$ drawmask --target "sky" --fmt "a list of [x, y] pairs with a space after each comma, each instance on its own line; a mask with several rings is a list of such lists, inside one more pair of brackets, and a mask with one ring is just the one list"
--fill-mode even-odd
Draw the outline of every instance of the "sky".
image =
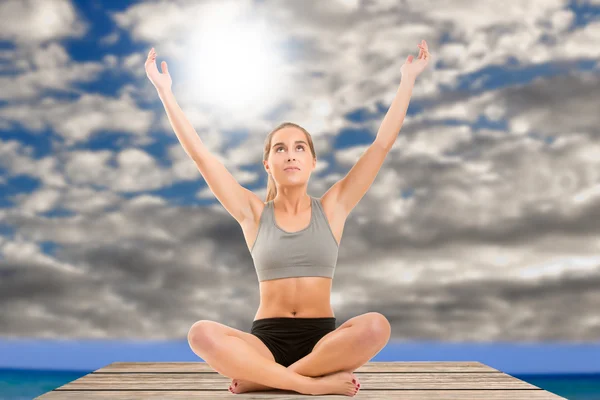
[[[144, 62], [151, 47], [156, 49], [158, 63], [167, 60], [177, 101], [201, 139], [243, 186], [265, 199], [267, 176], [262, 164], [262, 148], [267, 134], [283, 121], [295, 122], [311, 132], [318, 160], [308, 185], [308, 194], [318, 198], [345, 176], [374, 139], [401, 80], [400, 68], [409, 54], [417, 56], [419, 42], [426, 39], [432, 57], [426, 70], [416, 79], [408, 111], [395, 142], [370, 189], [348, 216], [341, 241], [331, 298], [338, 324], [366, 312], [380, 312], [390, 321], [393, 337], [376, 359], [447, 359], [478, 360], [496, 368], [519, 364], [519, 371], [600, 371], [600, 277], [600, 0], [533, 0], [528, 2], [387, 0], [278, 1], [126, 1], [7, 0], [0, 7], [0, 367], [47, 366], [56, 353], [62, 355], [64, 369], [106, 366], [115, 342], [134, 352], [132, 362], [149, 353], [132, 344], [158, 340], [174, 346], [172, 359], [198, 359], [183, 344], [192, 323], [205, 318], [248, 332], [259, 305], [258, 278], [240, 226], [219, 203], [175, 136], [157, 92], [145, 75]], [[444, 350], [460, 344], [459, 354], [447, 350], [434, 352], [405, 343], [434, 343]], [[76, 353], [86, 355], [91, 364], [82, 364]], [[544, 350], [532, 354], [522, 344]], [[88, 351], [72, 350], [85, 342]]]

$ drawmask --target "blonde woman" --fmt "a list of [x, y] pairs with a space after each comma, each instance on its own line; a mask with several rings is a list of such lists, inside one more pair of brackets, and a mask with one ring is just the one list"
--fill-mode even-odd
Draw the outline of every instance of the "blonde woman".
[[424, 70], [429, 58], [427, 43], [422, 40], [417, 61], [410, 54], [402, 66], [402, 80], [395, 98], [374, 141], [346, 176], [334, 185], [319, 199], [307, 194], [308, 181], [316, 166], [317, 158], [311, 135], [299, 125], [287, 122], [276, 127], [266, 137], [263, 153], [263, 166], [268, 175], [267, 198], [264, 202], [257, 195], [241, 186], [214, 155], [209, 152], [178, 105], [171, 90], [172, 81], [166, 63], [162, 62], [162, 74], [157, 70], [155, 49], [151, 49], [145, 64], [147, 76], [158, 91], [173, 129], [186, 152], [195, 163], [214, 195], [240, 225], [256, 268], [260, 287], [260, 304], [249, 333], [207, 319], [198, 321], [189, 329], [188, 340], [191, 349], [217, 372], [232, 379], [229, 389], [232, 393], [278, 389], [313, 395], [336, 394], [354, 396], [361, 387], [353, 371], [367, 362], [387, 344], [391, 331], [389, 321], [380, 313], [372, 312], [356, 316], [338, 326], [330, 302], [330, 295], [339, 246], [346, 218], [371, 185], [395, 140], [405, 115], [416, 77]]

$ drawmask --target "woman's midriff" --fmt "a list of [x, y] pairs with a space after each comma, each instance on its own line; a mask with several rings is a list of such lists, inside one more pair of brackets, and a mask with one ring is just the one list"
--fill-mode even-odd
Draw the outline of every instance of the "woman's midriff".
[[271, 280], [260, 282], [260, 304], [254, 320], [266, 318], [282, 317], [301, 318], [314, 318], [335, 317], [331, 305], [330, 298], [332, 282], [332, 278], [320, 277], [296, 277]]

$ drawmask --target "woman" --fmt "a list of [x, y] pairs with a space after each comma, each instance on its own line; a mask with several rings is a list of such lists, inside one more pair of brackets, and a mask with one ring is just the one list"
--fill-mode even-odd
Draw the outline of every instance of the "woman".
[[203, 320], [196, 322], [187, 334], [191, 349], [220, 374], [233, 378], [229, 390], [236, 393], [277, 388], [311, 395], [336, 394], [354, 396], [361, 387], [353, 371], [367, 362], [385, 346], [390, 336], [390, 324], [381, 313], [371, 312], [350, 319], [337, 328], [330, 302], [331, 287], [342, 233], [346, 218], [371, 185], [394, 141], [405, 115], [414, 81], [426, 66], [429, 58], [427, 43], [422, 40], [417, 61], [410, 54], [402, 67], [402, 82], [374, 142], [347, 175], [333, 186], [319, 199], [307, 194], [308, 181], [316, 166], [317, 159], [311, 136], [304, 128], [292, 123], [282, 123], [266, 137], [263, 158], [264, 167], [268, 175], [267, 197], [265, 203], [252, 192], [240, 186], [219, 160], [209, 152], [177, 104], [171, 89], [172, 82], [165, 60], [162, 64], [162, 74], [157, 70], [155, 50], [151, 49], [145, 64], [147, 76], [158, 91], [173, 129], [186, 152], [195, 163], [212, 191], [223, 206], [240, 224], [255, 265], [260, 284], [260, 304], [249, 334], [213, 321]]

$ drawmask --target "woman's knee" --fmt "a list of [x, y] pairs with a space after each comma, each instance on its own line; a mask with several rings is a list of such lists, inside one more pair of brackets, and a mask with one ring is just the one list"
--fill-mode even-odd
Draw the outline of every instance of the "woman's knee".
[[190, 346], [206, 349], [212, 348], [217, 341], [220, 334], [220, 330], [218, 324], [213, 321], [205, 320], [201, 320], [194, 323], [188, 332], [188, 342]]
[[375, 338], [380, 341], [387, 343], [389, 340], [391, 333], [391, 326], [389, 322], [385, 316], [377, 312], [369, 313], [370, 317], [365, 325], [365, 337], [373, 339]]

